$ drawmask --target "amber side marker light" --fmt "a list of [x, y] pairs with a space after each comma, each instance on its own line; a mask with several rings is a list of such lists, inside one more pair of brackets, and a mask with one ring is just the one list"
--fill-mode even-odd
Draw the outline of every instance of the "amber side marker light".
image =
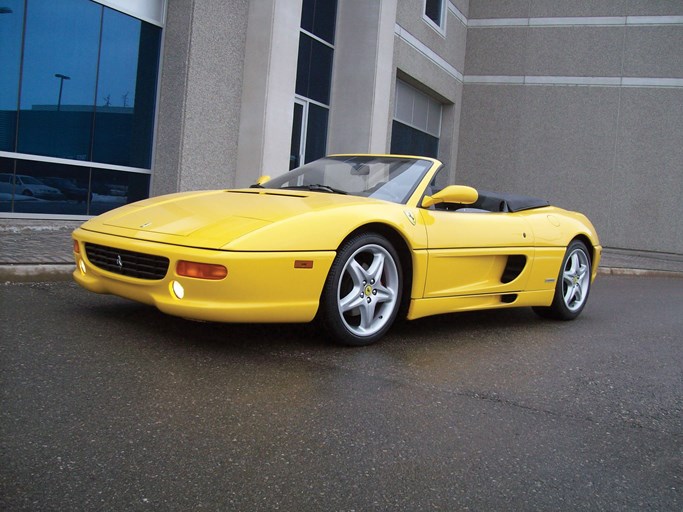
[[227, 276], [228, 272], [227, 268], [221, 265], [192, 262], [182, 260], [177, 262], [176, 269], [176, 273], [181, 276], [188, 277], [211, 280], [219, 280], [224, 278]]
[[312, 269], [313, 267], [313, 260], [295, 260], [294, 263], [294, 268], [297, 269]]

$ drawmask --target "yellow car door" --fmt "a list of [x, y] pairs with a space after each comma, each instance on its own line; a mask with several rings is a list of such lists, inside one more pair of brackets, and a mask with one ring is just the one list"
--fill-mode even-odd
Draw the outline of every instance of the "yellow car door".
[[449, 297], [466, 295], [511, 293], [523, 290], [533, 261], [534, 245], [533, 233], [524, 216], [513, 213], [495, 212], [468, 212], [421, 209], [421, 213], [426, 227], [428, 242], [428, 266], [423, 298]]

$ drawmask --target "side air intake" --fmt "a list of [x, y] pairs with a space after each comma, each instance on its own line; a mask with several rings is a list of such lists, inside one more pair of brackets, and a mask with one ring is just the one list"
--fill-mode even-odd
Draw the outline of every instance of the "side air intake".
[[501, 278], [501, 283], [505, 284], [511, 282], [517, 278], [522, 272], [526, 264], [527, 258], [523, 255], [509, 255], [508, 259]]

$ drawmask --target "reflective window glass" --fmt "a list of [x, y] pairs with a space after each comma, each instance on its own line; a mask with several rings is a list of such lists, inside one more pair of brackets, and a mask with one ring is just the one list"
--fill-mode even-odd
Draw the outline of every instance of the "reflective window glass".
[[428, 118], [429, 101], [426, 95], [419, 94], [414, 95], [414, 104], [412, 124], [416, 127], [426, 131]]
[[[151, 162], [161, 28], [88, 0], [0, 0], [0, 151], [4, 151], [149, 169]], [[89, 167], [16, 159], [0, 159], [0, 212], [88, 215], [100, 213], [125, 203], [148, 197], [150, 176], [142, 173], [97, 170]]]
[[422, 156], [437, 158], [439, 138], [438, 138], [411, 127], [397, 121], [393, 121], [392, 127], [391, 148], [391, 154], [398, 154]]
[[440, 130], [442, 106], [438, 101], [400, 80], [396, 81], [396, 95], [394, 115], [395, 119], [403, 123], [428, 133], [438, 138], [440, 135]]
[[413, 115], [414, 89], [410, 87], [402, 81], [397, 80], [396, 85], [395, 114], [395, 118], [408, 122], [412, 122]]
[[296, 93], [300, 95], [314, 100], [327, 105], [329, 105], [331, 84], [333, 49], [321, 43], [302, 33], [300, 36], [297, 69]]
[[160, 29], [136, 19], [109, 9], [105, 9], [102, 26], [102, 41], [100, 58], [93, 146], [93, 161], [135, 167], [147, 168], [151, 167], [151, 158], [154, 112], [160, 36]]
[[329, 111], [326, 108], [310, 103], [309, 102], [306, 140], [305, 157], [305, 161], [310, 162], [326, 155], [327, 128]]
[[337, 4], [337, 0], [303, 0], [301, 26], [305, 30], [332, 44], [334, 43]]
[[95, 169], [92, 172], [91, 185], [92, 198], [89, 213], [91, 215], [98, 215], [114, 208], [149, 197], [149, 184], [150, 176], [146, 174]]
[[25, 49], [21, 93], [18, 152], [82, 160], [90, 160], [92, 117], [95, 94], [96, 75], [102, 7], [98, 4], [76, 0], [64, 0], [57, 2], [50, 0], [31, 0], [28, 4], [26, 15]]
[[26, 37], [19, 120], [18, 152], [144, 168], [151, 166], [154, 113], [161, 29], [116, 11], [86, 0], [65, 0], [58, 2], [43, 0], [30, 0], [27, 5]]
[[442, 25], [443, 9], [443, 0], [425, 0], [425, 15], [433, 21], [436, 25], [440, 26]]
[[6, 158], [0, 158], [0, 211], [5, 212], [12, 212], [13, 184], [14, 160]]
[[21, 36], [23, 28], [24, 4], [23, 0], [3, 0], [0, 4], [0, 145], [0, 151], [14, 151], [16, 135], [16, 118], [20, 70], [21, 48]]
[[29, 213], [86, 215], [88, 206], [88, 189], [89, 169], [76, 166], [62, 165], [43, 162], [17, 160], [16, 165], [14, 197], [14, 206], [13, 211], [19, 213]]
[[85, 167], [24, 160], [0, 158], [0, 211], [20, 213], [82, 215], [97, 215], [117, 207], [148, 197], [150, 176], [146, 174], [96, 169]]
[[289, 170], [291, 170], [300, 166], [301, 164], [300, 159], [301, 141], [304, 105], [295, 102], [294, 106], [293, 125], [291, 145]]

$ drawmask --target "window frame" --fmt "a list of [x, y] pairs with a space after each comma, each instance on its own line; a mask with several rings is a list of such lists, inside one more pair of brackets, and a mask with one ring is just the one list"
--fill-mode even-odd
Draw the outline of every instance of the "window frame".
[[447, 10], [448, 0], [431, 0], [440, 2], [440, 6], [439, 22], [435, 21], [431, 17], [427, 15], [427, 4], [430, 0], [423, 0], [422, 18], [427, 24], [441, 35], [445, 36], [446, 32], [446, 28]]

